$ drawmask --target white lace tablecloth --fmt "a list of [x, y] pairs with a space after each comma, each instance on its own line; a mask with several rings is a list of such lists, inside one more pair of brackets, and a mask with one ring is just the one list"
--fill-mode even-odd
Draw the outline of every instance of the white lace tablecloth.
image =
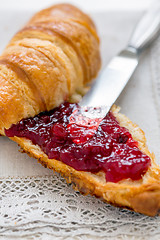
[[[160, 239], [160, 217], [156, 217], [152, 218], [139, 214], [113, 207], [91, 196], [83, 196], [78, 193], [73, 191], [71, 186], [68, 186], [62, 178], [53, 174], [51, 170], [45, 169], [33, 159], [24, 154], [19, 153], [17, 145], [6, 138], [2, 137], [0, 139], [0, 239], [13, 239], [42, 240], [40, 239], [68, 240], [72, 239], [79, 240], [98, 239], [102, 240], [125, 239]], [[160, 160], [160, 71], [160, 37], [151, 49], [147, 50], [142, 56], [139, 67], [117, 102], [121, 107], [123, 112], [141, 127], [146, 133], [150, 150], [155, 152], [157, 160]], [[141, 12], [120, 12], [110, 12], [96, 13], [92, 14], [98, 27], [102, 42], [101, 46], [102, 50], [103, 64], [104, 66], [112, 56], [125, 46], [136, 22], [141, 16]], [[2, 50], [13, 33], [17, 31], [33, 13], [25, 11], [0, 11], [0, 50]]]

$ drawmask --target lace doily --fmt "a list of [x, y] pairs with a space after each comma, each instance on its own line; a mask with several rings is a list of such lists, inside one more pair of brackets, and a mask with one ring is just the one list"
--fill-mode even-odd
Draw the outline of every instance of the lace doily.
[[[152, 218], [126, 210], [113, 207], [91, 196], [83, 196], [73, 190], [71, 186], [67, 186], [66, 182], [58, 175], [52, 175], [54, 176], [17, 178], [9, 177], [0, 179], [0, 239], [14, 239], [39, 240], [44, 239], [51, 240], [68, 240], [72, 239], [79, 240], [85, 240], [92, 239], [98, 240], [129, 239], [134, 240], [138, 239], [143, 240], [149, 239], [160, 240], [160, 217], [156, 217]], [[160, 128], [160, 69], [159, 71], [160, 62], [160, 38], [151, 50], [147, 53], [146, 62], [143, 63], [144, 67], [135, 77], [139, 76], [145, 69], [149, 69], [150, 75], [150, 84], [153, 89], [149, 88], [152, 96], [151, 97], [154, 103], [156, 114], [159, 119], [159, 128], [157, 133]], [[133, 79], [128, 88], [134, 88], [136, 83]], [[157, 149], [157, 156], [160, 156], [160, 154]], [[128, 107], [127, 113], [131, 114]], [[127, 110], [124, 108], [124, 112]]]
[[[91, 196], [83, 196], [77, 192], [73, 191], [71, 187], [67, 187], [65, 181], [59, 176], [54, 175], [49, 177], [19, 179], [4, 179], [0, 181], [0, 190], [1, 194], [0, 203], [1, 208], [0, 215], [0, 236], [20, 238], [25, 236], [28, 239], [38, 239], [48, 233], [50, 237], [56, 236], [59, 237], [63, 236], [63, 238], [68, 239], [75, 236], [79, 239], [83, 239], [83, 235], [92, 235], [96, 240], [97, 235], [101, 239], [111, 239], [122, 234], [134, 236], [133, 240], [138, 236], [151, 236], [160, 233], [159, 225], [160, 221], [159, 217], [152, 218], [126, 210], [115, 208]], [[8, 192], [11, 195], [8, 197]]]

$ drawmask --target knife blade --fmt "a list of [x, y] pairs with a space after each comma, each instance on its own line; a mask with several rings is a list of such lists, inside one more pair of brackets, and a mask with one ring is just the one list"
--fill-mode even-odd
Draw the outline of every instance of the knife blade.
[[93, 118], [101, 118], [103, 119], [117, 99], [126, 85], [130, 79], [137, 66], [139, 62], [139, 57], [144, 50], [153, 42], [160, 32], [160, 4], [155, 6], [146, 13], [142, 18], [138, 24], [135, 30], [127, 47], [111, 60], [107, 67], [102, 72], [99, 77], [94, 83], [89, 92], [85, 95], [80, 103], [79, 102], [81, 114], [86, 117]]

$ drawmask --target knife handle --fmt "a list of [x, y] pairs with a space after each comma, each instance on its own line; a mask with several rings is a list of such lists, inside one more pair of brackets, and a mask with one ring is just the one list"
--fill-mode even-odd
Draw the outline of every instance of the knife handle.
[[158, 3], [159, 4], [155, 4], [142, 18], [136, 27], [129, 42], [128, 47], [136, 50], [138, 52], [136, 53], [141, 53], [145, 48], [149, 46], [152, 41], [157, 37], [160, 32], [160, 4]]

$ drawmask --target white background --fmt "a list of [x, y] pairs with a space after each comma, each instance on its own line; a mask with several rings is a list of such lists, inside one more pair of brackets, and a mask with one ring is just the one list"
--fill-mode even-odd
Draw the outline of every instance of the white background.
[[19, 10], [17, 9], [24, 10], [31, 9], [36, 11], [40, 9], [55, 3], [59, 3], [63, 2], [75, 4], [75, 5], [80, 7], [85, 10], [94, 11], [118, 10], [124, 10], [141, 11], [146, 9], [154, 2], [156, 1], [152, 0], [66, 0], [16, 0], [0, 0], [0, 9], [12, 9]]

